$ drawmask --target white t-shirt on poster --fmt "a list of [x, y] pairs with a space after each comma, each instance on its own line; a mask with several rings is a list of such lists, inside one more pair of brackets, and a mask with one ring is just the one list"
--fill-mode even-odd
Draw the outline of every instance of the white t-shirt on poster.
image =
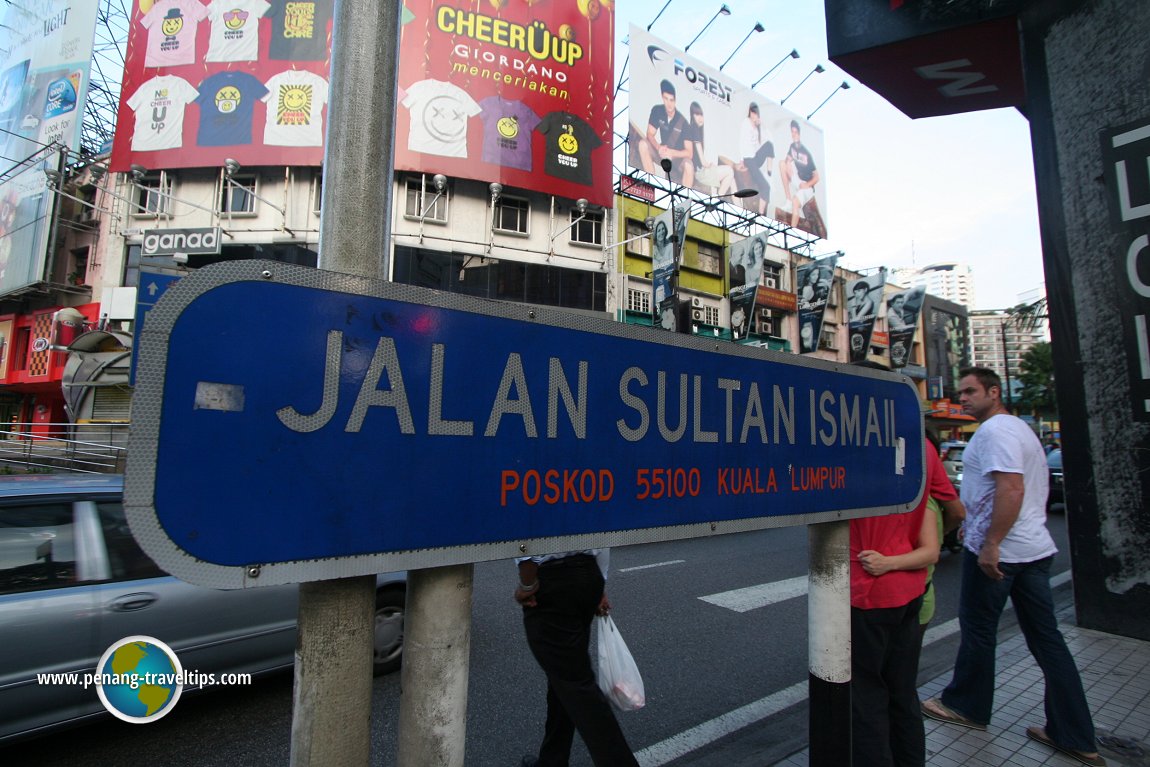
[[198, 97], [198, 90], [182, 78], [168, 75], [153, 78], [144, 83], [126, 102], [135, 114], [135, 122], [131, 145], [132, 151], [153, 151], [180, 148], [183, 142], [183, 125], [186, 105]]
[[964, 525], [964, 546], [975, 554], [980, 551], [991, 522], [995, 485], [991, 472], [1002, 472], [1022, 475], [1024, 479], [1024, 496], [1020, 513], [1015, 523], [1000, 545], [1000, 562], [1023, 563], [1038, 560], [1054, 554], [1057, 548], [1046, 526], [1046, 505], [1049, 483], [1048, 469], [1045, 454], [1036, 435], [1020, 418], [1006, 414], [997, 414], [981, 424], [963, 454], [963, 478], [960, 495], [967, 513]]
[[208, 18], [211, 23], [209, 45], [205, 60], [211, 62], [254, 61], [258, 59], [259, 39], [258, 35], [259, 20], [271, 5], [265, 0], [214, 0], [207, 8]]
[[466, 91], [451, 83], [430, 79], [417, 82], [407, 88], [407, 94], [401, 103], [410, 111], [410, 122], [408, 138], [408, 150], [448, 157], [467, 158], [467, 135], [469, 118], [479, 114], [482, 110]]
[[268, 93], [263, 99], [267, 104], [264, 138], [265, 145], [302, 147], [307, 146], [321, 146], [323, 142], [323, 129], [322, 110], [327, 101], [329, 89], [327, 81], [318, 75], [307, 71], [287, 70], [274, 76], [265, 83]]

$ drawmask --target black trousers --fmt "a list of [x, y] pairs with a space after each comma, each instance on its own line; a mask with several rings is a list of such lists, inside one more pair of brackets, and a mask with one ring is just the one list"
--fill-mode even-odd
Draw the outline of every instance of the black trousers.
[[851, 608], [852, 628], [851, 635], [852, 675], [851, 684], [853, 764], [857, 767], [922, 767], [925, 762], [925, 735], [917, 687], [917, 678], [921, 640], [918, 618], [923, 597], [918, 597], [903, 607], [871, 609]]
[[593, 556], [581, 555], [542, 564], [538, 572], [540, 585], [536, 596], [537, 607], [524, 607], [524, 624], [528, 645], [547, 678], [547, 715], [544, 738], [538, 754], [538, 767], [567, 767], [574, 734], [578, 731], [597, 767], [638, 767], [609, 703], [598, 687], [589, 655], [591, 625], [604, 590], [604, 579]]

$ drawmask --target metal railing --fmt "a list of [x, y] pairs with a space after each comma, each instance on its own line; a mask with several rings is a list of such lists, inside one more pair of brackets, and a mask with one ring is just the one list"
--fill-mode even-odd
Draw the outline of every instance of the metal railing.
[[126, 457], [129, 423], [10, 423], [0, 430], [0, 473], [72, 472], [77, 473], [123, 473]]

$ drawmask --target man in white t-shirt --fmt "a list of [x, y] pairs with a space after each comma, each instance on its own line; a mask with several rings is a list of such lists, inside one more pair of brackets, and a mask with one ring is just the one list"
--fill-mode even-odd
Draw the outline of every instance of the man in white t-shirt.
[[968, 512], [964, 524], [964, 555], [959, 614], [961, 639], [952, 679], [939, 697], [923, 701], [923, 714], [932, 719], [985, 731], [993, 708], [996, 644], [999, 619], [1009, 596], [1030, 650], [1045, 676], [1046, 725], [1027, 727], [1027, 735], [1088, 765], [1107, 764], [1097, 752], [1094, 728], [1077, 667], [1058, 628], [1049, 581], [1050, 565], [1057, 549], [1047, 529], [1045, 511], [1048, 489], [1048, 468], [1038, 437], [1022, 420], [1010, 414], [1001, 401], [1002, 382], [993, 370], [975, 367], [960, 371], [959, 396], [963, 409], [981, 424], [965, 450], [961, 499]]

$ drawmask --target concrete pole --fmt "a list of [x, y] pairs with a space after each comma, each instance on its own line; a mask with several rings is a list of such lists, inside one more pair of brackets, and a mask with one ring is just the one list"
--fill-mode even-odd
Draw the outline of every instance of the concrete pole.
[[[327, 121], [319, 257], [319, 268], [377, 279], [386, 277], [392, 170], [392, 148], [401, 3], [372, 0], [337, 0], [333, 18], [331, 79]], [[291, 767], [363, 766], [369, 763], [375, 580], [372, 575], [300, 585], [299, 630], [295, 667], [291, 753]]]
[[835, 521], [808, 526], [809, 560], [808, 620], [809, 630], [809, 767], [848, 767], [851, 763], [851, 632], [849, 554], [849, 521]]
[[401, 767], [462, 767], [464, 763], [470, 643], [470, 616], [473, 586], [473, 564], [414, 571], [409, 574], [404, 642], [397, 765]]
[[300, 584], [299, 631], [295, 661], [290, 764], [294, 767], [325, 767], [329, 765], [367, 765], [370, 758], [370, 728], [374, 615], [374, 577], [367, 577]]

